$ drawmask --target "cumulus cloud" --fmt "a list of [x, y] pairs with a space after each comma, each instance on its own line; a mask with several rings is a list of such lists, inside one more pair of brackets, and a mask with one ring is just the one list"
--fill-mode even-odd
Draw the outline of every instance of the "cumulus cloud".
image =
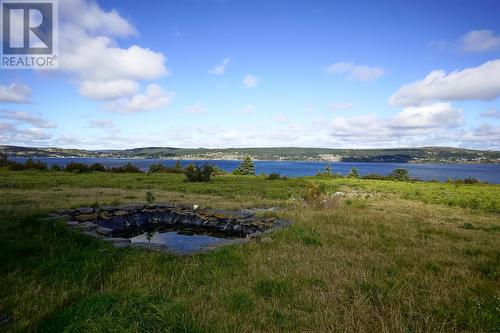
[[352, 62], [339, 62], [334, 64], [330, 65], [326, 68], [326, 73], [329, 75], [340, 75], [346, 77], [347, 79], [359, 81], [373, 81], [381, 77], [385, 74], [385, 70], [383, 68], [374, 66], [359, 65]]
[[496, 109], [492, 109], [485, 111], [481, 113], [480, 114], [481, 117], [489, 118], [500, 119], [500, 111], [499, 111]]
[[257, 86], [258, 82], [258, 78], [255, 76], [251, 74], [250, 74], [246, 76], [245, 77], [243, 80], [244, 85], [247, 87], [252, 88]]
[[140, 81], [157, 79], [169, 73], [165, 65], [165, 56], [161, 53], [136, 45], [123, 48], [118, 45], [116, 38], [127, 38], [138, 34], [135, 28], [114, 10], [107, 11], [103, 9], [94, 0], [65, 0], [60, 3], [60, 67], [61, 71], [70, 75], [79, 85], [78, 93], [89, 98], [99, 100], [115, 100], [109, 103], [122, 103], [121, 98], [125, 98], [137, 93]]
[[463, 118], [463, 111], [452, 108], [450, 104], [446, 103], [435, 103], [437, 104], [420, 107], [409, 107], [404, 109], [392, 117], [386, 118], [378, 117], [374, 114], [358, 115], [350, 117], [336, 117], [332, 120], [331, 125], [332, 135], [336, 137], [341, 137], [345, 140], [351, 142], [357, 142], [370, 141], [370, 143], [391, 142], [398, 142], [402, 138], [409, 138], [438, 133], [441, 130], [446, 130], [457, 127], [462, 124]]
[[467, 52], [476, 53], [492, 51], [496, 50], [500, 48], [500, 36], [495, 36], [493, 30], [475, 30], [465, 33], [460, 39], [460, 47], [463, 51]]
[[29, 124], [35, 126], [39, 128], [55, 128], [57, 125], [44, 119], [39, 116], [33, 115], [29, 113], [20, 111], [6, 110], [0, 110], [0, 119], [5, 119], [25, 124]]
[[167, 92], [159, 86], [155, 84], [152, 84], [147, 86], [144, 93], [135, 95], [129, 98], [124, 98], [106, 103], [103, 108], [110, 111], [124, 113], [134, 113], [155, 110], [169, 105], [173, 96], [173, 93]]
[[488, 101], [500, 96], [500, 59], [496, 59], [485, 63], [477, 67], [467, 68], [460, 71], [455, 71], [448, 73], [442, 70], [435, 70], [428, 74], [425, 78], [403, 86], [393, 95], [389, 98], [389, 103], [394, 106], [418, 106], [428, 102], [437, 101], [478, 100], [483, 100]]
[[0, 102], [9, 103], [30, 103], [31, 91], [30, 87], [26, 85], [22, 84], [16, 84], [14, 83], [7, 86], [0, 85]]
[[192, 105], [185, 108], [185, 112], [196, 114], [199, 114], [206, 113], [206, 109], [204, 105], [201, 102], [197, 101]]
[[9, 123], [4, 123], [0, 122], [0, 144], [17, 145], [36, 145], [51, 139], [54, 138], [52, 134], [47, 132], [41, 128], [21, 128], [13, 124]]
[[353, 108], [353, 104], [351, 103], [347, 103], [331, 102], [328, 107], [331, 111], [335, 111], [348, 110]]
[[221, 75], [225, 73], [225, 69], [228, 64], [229, 64], [230, 60], [229, 58], [225, 58], [220, 65], [218, 65], [213, 68], [209, 70], [209, 74], [216, 75]]
[[89, 98], [99, 100], [106, 100], [119, 98], [125, 96], [130, 96], [136, 93], [139, 87], [138, 83], [132, 80], [115, 80], [113, 81], [83, 81], [80, 83], [79, 92], [82, 95]]
[[449, 103], [434, 103], [436, 104], [418, 107], [409, 107], [405, 108], [391, 119], [390, 126], [397, 128], [432, 128], [430, 129], [439, 128], [446, 128], [457, 127], [461, 125], [463, 121], [463, 110], [454, 109]]

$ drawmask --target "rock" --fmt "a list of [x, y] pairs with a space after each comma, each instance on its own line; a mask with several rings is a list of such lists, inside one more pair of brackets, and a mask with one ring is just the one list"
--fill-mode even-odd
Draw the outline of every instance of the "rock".
[[193, 209], [196, 210], [199, 208], [199, 205], [195, 204], [193, 204]]
[[129, 213], [129, 211], [124, 210], [120, 210], [113, 213], [113, 215], [117, 216], [121, 216], [128, 215]]
[[83, 208], [78, 208], [77, 211], [81, 214], [91, 214], [95, 212], [94, 208], [88, 207], [81, 207]]
[[77, 221], [68, 221], [67, 220], [66, 225], [70, 227], [78, 225], [80, 223]]
[[80, 222], [84, 222], [97, 219], [98, 215], [98, 213], [93, 213], [91, 214], [85, 214], [77, 215], [74, 219]]
[[98, 227], [97, 224], [90, 222], [81, 222], [83, 223], [79, 223], [73, 227], [77, 228], [75, 229], [84, 230], [90, 230], [94, 229]]
[[131, 243], [131, 240], [127, 238], [109, 237], [111, 238], [104, 238], [103, 240], [114, 244], [119, 243]]
[[96, 232], [101, 235], [107, 236], [111, 236], [114, 230], [110, 228], [101, 227], [97, 227]]

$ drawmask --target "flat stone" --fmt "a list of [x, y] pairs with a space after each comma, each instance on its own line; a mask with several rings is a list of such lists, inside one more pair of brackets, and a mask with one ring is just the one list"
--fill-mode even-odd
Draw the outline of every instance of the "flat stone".
[[107, 236], [111, 236], [114, 230], [110, 228], [101, 227], [97, 227], [96, 232], [101, 235]]
[[102, 240], [115, 244], [121, 243], [124, 244], [131, 244], [131, 240], [127, 238], [124, 238], [113, 237], [109, 238], [105, 238]]
[[97, 219], [98, 215], [98, 213], [94, 213], [90, 214], [85, 214], [77, 215], [75, 218], [75, 220], [82, 222], [84, 222]]
[[75, 226], [79, 224], [79, 222], [77, 221], [68, 221], [67, 220], [66, 225], [72, 227], [70, 226]]
[[76, 229], [85, 230], [90, 230], [94, 229], [98, 227], [97, 224], [90, 222], [83, 222], [76, 225], [75, 226]]
[[120, 216], [129, 215], [130, 213], [130, 212], [125, 210], [120, 210], [115, 212], [112, 214], [116, 216]]
[[90, 214], [94, 213], [94, 208], [88, 207], [82, 207], [77, 209], [80, 214]]

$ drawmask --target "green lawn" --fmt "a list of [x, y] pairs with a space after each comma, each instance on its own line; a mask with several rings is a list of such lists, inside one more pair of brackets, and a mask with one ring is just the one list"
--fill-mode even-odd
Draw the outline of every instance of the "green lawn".
[[[496, 332], [500, 330], [500, 185], [458, 185], [443, 183], [421, 183], [344, 179], [306, 178], [270, 181], [259, 177], [219, 176], [209, 183], [185, 183], [182, 175], [162, 174], [116, 174], [106, 173], [72, 174], [60, 172], [0, 172], [0, 318], [4, 313], [13, 319], [0, 327], [0, 331], [135, 332], [139, 331], [194, 332], [323, 332], [327, 331], [392, 332]], [[278, 206], [285, 208], [277, 215], [295, 221], [292, 226], [276, 233], [266, 242], [256, 241], [190, 257], [177, 257], [136, 249], [121, 250], [66, 229], [62, 223], [38, 221], [37, 217], [59, 208], [139, 201], [144, 201], [146, 191], [152, 191], [159, 201], [195, 202], [208, 207], [232, 208]], [[309, 183], [323, 183], [325, 195], [339, 191], [345, 192], [344, 198], [329, 208], [301, 202], [300, 198]]]

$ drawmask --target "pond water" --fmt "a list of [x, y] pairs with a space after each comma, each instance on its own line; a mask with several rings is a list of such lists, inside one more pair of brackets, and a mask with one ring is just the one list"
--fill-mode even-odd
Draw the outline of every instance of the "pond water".
[[[357, 168], [360, 175], [374, 173], [382, 175], [386, 175], [396, 168], [404, 168], [408, 170], [411, 176], [425, 180], [432, 180], [445, 181], [449, 178], [460, 179], [471, 177], [490, 183], [500, 183], [500, 164], [439, 164], [375, 163], [327, 162], [295, 161], [255, 161], [256, 173], [277, 173], [290, 177], [311, 176], [322, 170], [327, 166], [331, 167], [334, 173], [348, 174], [353, 167]], [[152, 163], [160, 163], [169, 166], [174, 166], [175, 160], [149, 159], [120, 159], [98, 158], [35, 158], [50, 166], [55, 165], [64, 166], [70, 162], [76, 162], [88, 164], [100, 163], [108, 167], [116, 167], [131, 163], [146, 171]], [[236, 168], [240, 162], [232, 160], [185, 160], [180, 162], [183, 167], [192, 162], [202, 164], [206, 162], [211, 163], [224, 170], [230, 172]], [[28, 158], [10, 158], [22, 163]]]
[[182, 231], [156, 231], [158, 232], [144, 233], [137, 236], [130, 238], [133, 244], [138, 245], [143, 244], [148, 246], [152, 245], [156, 245], [160, 248], [173, 253], [181, 255], [191, 254], [206, 251], [215, 248], [231, 244], [238, 242], [238, 239], [226, 238], [219, 236], [207, 234], [187, 234]]

